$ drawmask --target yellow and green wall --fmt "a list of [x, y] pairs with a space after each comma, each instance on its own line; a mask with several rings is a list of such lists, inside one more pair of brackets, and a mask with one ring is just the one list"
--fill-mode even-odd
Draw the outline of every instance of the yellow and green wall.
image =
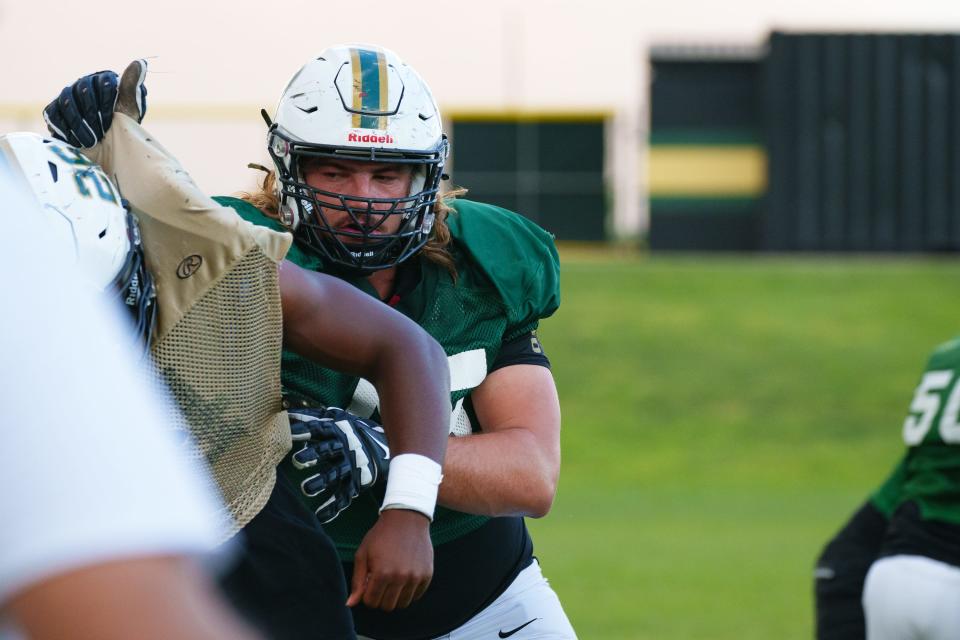
[[759, 62], [751, 59], [722, 59], [706, 61], [692, 55], [674, 55], [652, 58], [651, 120], [644, 180], [649, 198], [650, 225], [649, 240], [651, 248], [666, 250], [753, 250], [759, 247], [762, 198], [768, 185], [766, 155], [762, 140], [762, 121], [758, 82]]

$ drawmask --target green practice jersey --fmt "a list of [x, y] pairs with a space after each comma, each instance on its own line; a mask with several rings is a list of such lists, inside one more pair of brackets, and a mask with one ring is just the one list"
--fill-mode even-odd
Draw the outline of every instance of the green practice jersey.
[[870, 498], [875, 507], [888, 519], [892, 516], [894, 512], [901, 502], [902, 496], [903, 483], [906, 475], [906, 458], [900, 460], [885, 482], [881, 486]]
[[902, 435], [908, 449], [905, 456], [888, 480], [872, 497], [873, 502], [888, 518], [898, 505], [911, 500], [917, 504], [923, 518], [960, 524], [960, 336], [939, 346], [932, 354], [911, 402], [908, 414], [903, 424]]
[[[456, 282], [446, 270], [428, 261], [414, 258], [401, 267], [419, 270], [418, 284], [395, 304], [395, 308], [418, 323], [443, 346], [450, 363], [452, 416], [451, 433], [459, 436], [477, 430], [469, 400], [470, 392], [484, 380], [503, 343], [537, 328], [539, 320], [552, 314], [559, 306], [559, 262], [552, 236], [529, 220], [502, 208], [458, 199], [451, 204], [455, 210], [448, 219], [458, 277]], [[319, 404], [343, 407], [358, 415], [379, 419], [377, 393], [368, 381], [327, 369], [285, 350], [282, 365], [282, 380], [285, 391]], [[382, 495], [363, 494], [335, 520], [323, 526], [336, 543], [343, 559], [351, 560], [363, 536], [376, 520]], [[430, 537], [436, 546], [478, 529], [488, 518], [437, 507]], [[233, 198], [216, 198], [223, 205], [232, 207], [250, 222], [279, 229], [279, 224], [248, 203]], [[314, 271], [326, 270], [321, 258], [294, 245], [286, 259]], [[377, 294], [364, 277], [343, 279], [373, 296]], [[289, 460], [280, 466], [289, 468]]]

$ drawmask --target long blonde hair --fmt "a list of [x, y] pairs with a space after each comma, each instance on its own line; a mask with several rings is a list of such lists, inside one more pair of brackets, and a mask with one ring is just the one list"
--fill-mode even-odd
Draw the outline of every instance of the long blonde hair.
[[[457, 274], [454, 258], [449, 248], [451, 236], [446, 220], [449, 215], [456, 212], [449, 204], [453, 200], [466, 194], [468, 189], [456, 187], [442, 193], [434, 206], [435, 219], [432, 232], [429, 239], [419, 252], [426, 259], [445, 269], [456, 282]], [[267, 216], [279, 220], [279, 198], [276, 191], [276, 175], [274, 171], [260, 165], [250, 164], [252, 168], [264, 171], [265, 175], [260, 184], [260, 190], [254, 193], [240, 192], [239, 197], [257, 208]]]

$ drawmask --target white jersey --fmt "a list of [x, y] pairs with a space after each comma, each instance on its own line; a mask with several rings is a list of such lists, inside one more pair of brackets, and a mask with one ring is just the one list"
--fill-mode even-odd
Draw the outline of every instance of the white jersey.
[[34, 206], [13, 190], [0, 165], [0, 290], [3, 296], [3, 312], [0, 316], [0, 477], [0, 608], [11, 595], [48, 577], [91, 564], [127, 557], [210, 552], [219, 538], [213, 516], [221, 506], [204, 472], [188, 462], [159, 416], [161, 399], [143, 385], [144, 375], [137, 370], [139, 355], [128, 350], [133, 341], [118, 310], [106, 309], [95, 294], [73, 278], [70, 266], [53, 253], [36, 249], [48, 246], [49, 235]]

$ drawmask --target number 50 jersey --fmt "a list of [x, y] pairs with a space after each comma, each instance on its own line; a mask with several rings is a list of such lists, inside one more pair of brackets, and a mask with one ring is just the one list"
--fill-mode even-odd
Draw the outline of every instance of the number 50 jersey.
[[903, 463], [902, 481], [898, 503], [915, 501], [923, 518], [940, 520], [960, 525], [960, 336], [935, 349], [911, 401], [909, 412], [903, 424], [902, 435], [908, 450]]
[[[390, 301], [394, 308], [415, 321], [443, 346], [450, 365], [452, 414], [451, 435], [462, 436], [479, 429], [471, 410], [470, 392], [484, 381], [503, 344], [537, 329], [539, 320], [553, 314], [560, 302], [558, 255], [551, 235], [527, 219], [499, 207], [460, 199], [449, 203], [455, 211], [447, 220], [452, 239], [450, 250], [455, 259], [457, 275], [455, 281], [445, 269], [425, 259], [411, 259], [399, 266], [397, 290], [404, 292]], [[379, 420], [378, 399], [372, 385], [365, 380], [325, 368], [288, 351], [283, 352], [282, 377], [285, 391], [312, 402], [341, 407], [361, 416]], [[362, 494], [335, 520], [323, 526], [336, 543], [342, 559], [350, 562], [363, 536], [376, 521], [382, 495]], [[435, 546], [460, 538], [484, 525], [489, 518], [438, 507], [430, 534]], [[221, 197], [219, 203], [232, 207], [248, 221], [280, 230], [283, 226], [248, 203], [237, 199]], [[329, 270], [320, 257], [294, 244], [286, 258], [302, 267], [317, 271]], [[374, 297], [376, 293], [363, 276], [338, 276]]]

